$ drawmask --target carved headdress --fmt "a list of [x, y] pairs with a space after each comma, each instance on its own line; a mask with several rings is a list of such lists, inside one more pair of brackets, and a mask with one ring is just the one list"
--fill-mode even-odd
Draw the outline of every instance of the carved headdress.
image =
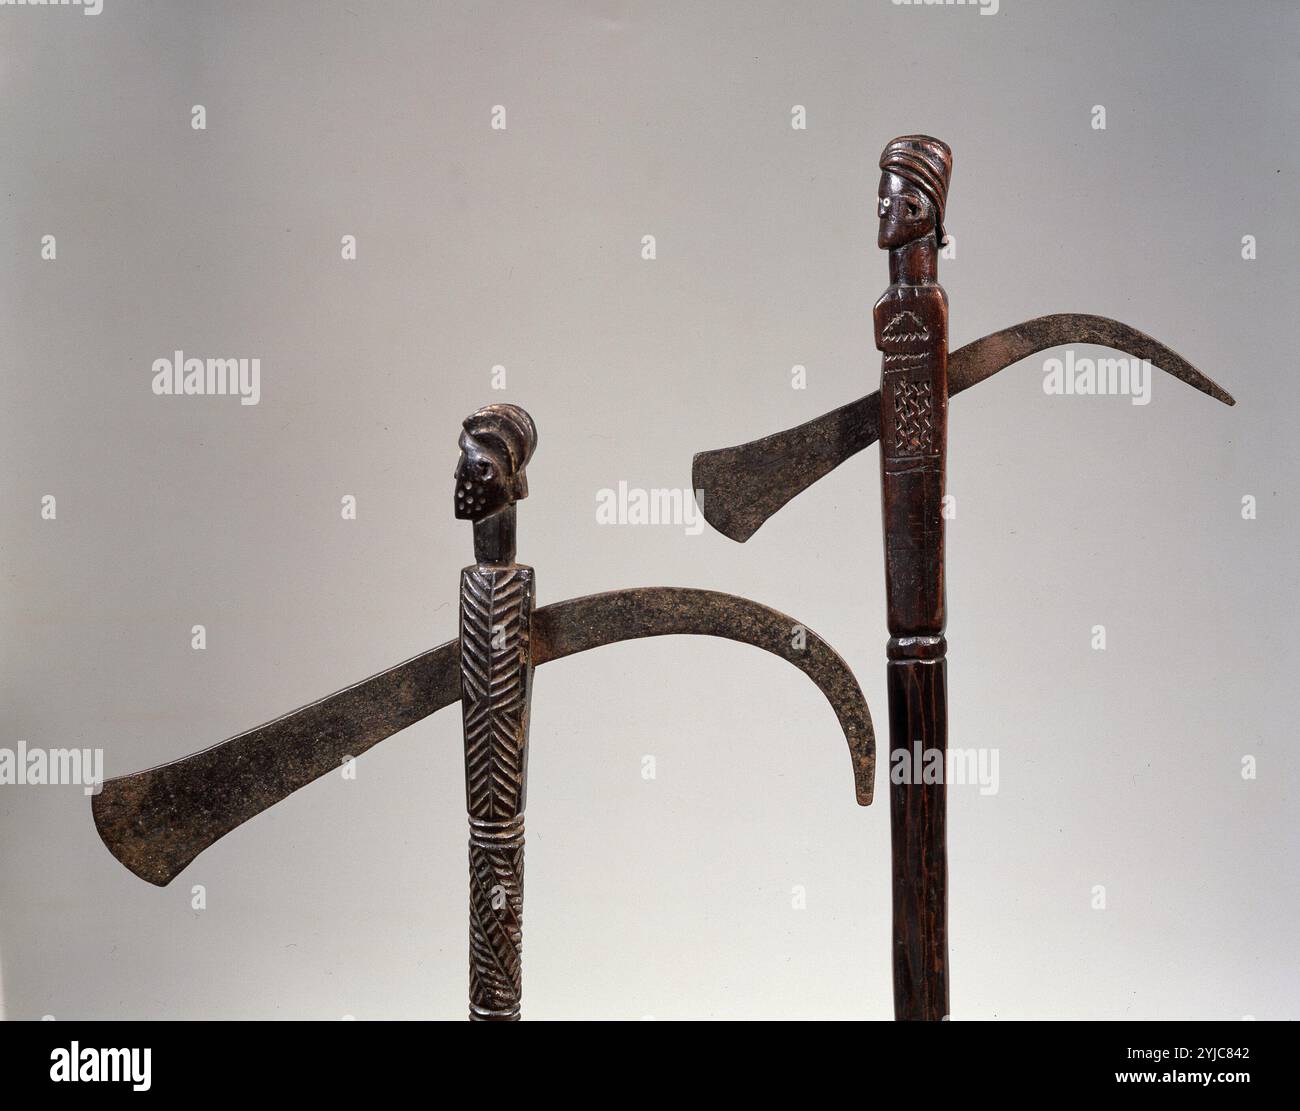
[[944, 237], [943, 222], [946, 199], [952, 171], [952, 152], [948, 145], [942, 141], [927, 135], [907, 135], [891, 140], [882, 153], [879, 164], [880, 170], [898, 175], [920, 190], [933, 204], [935, 211], [935, 233], [938, 244], [942, 245]]
[[529, 414], [520, 407], [509, 404], [495, 404], [481, 408], [465, 419], [460, 440], [461, 457], [456, 472], [456, 514], [458, 518], [478, 520], [490, 515], [527, 496], [528, 490], [525, 468], [537, 445], [537, 430]]

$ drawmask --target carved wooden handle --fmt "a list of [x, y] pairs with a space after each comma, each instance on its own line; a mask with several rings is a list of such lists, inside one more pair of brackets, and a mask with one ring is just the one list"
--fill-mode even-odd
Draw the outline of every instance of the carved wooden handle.
[[947, 302], [942, 288], [935, 283], [924, 285], [893, 285], [875, 306], [877, 345], [883, 351], [880, 404], [882, 503], [886, 559], [886, 590], [889, 632], [896, 638], [940, 636], [944, 627], [944, 546], [942, 509], [946, 446], [947, 386]]
[[470, 827], [469, 850], [470, 901], [469, 1018], [477, 1020], [515, 1020], [520, 1018], [524, 843], [528, 728], [532, 673], [531, 620], [535, 588], [532, 568], [512, 564], [480, 564], [462, 571], [460, 625], [462, 698], [467, 804]]
[[951, 169], [951, 150], [936, 138], [914, 135], [892, 140], [881, 156], [879, 245], [890, 250], [891, 284], [874, 309], [876, 343], [883, 354], [879, 421], [888, 627], [887, 666], [891, 747], [891, 814], [895, 1016], [899, 1019], [940, 1020], [948, 1014], [946, 919], [946, 798], [943, 777], [947, 738], [943, 504], [946, 454], [948, 304], [937, 278], [937, 246], [943, 241], [942, 221]]
[[[891, 807], [895, 1015], [900, 1019], [938, 1020], [948, 1014], [946, 899], [945, 784], [926, 775], [936, 753], [942, 761], [947, 745], [943, 506], [945, 472], [947, 387], [947, 301], [940, 285], [892, 285], [876, 306], [877, 343], [883, 353], [880, 399], [881, 463], [889, 640], [887, 651], [891, 749]], [[899, 757], [910, 773], [901, 783], [892, 774]]]
[[[890, 659], [886, 669], [890, 720], [893, 946], [893, 982], [896, 1019], [939, 1021], [949, 1014], [947, 951], [946, 768], [931, 766], [935, 753], [942, 759], [947, 747], [946, 662], [942, 656], [934, 659]], [[902, 783], [894, 779], [897, 767], [906, 770]]]
[[522, 989], [522, 929], [524, 841], [524, 817], [495, 822], [471, 819], [469, 849], [470, 899], [470, 1019], [481, 1021], [519, 1020]]

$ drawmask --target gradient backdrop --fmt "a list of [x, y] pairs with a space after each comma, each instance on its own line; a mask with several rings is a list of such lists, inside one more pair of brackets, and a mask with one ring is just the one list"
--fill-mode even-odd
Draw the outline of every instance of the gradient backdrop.
[[[102, 747], [109, 776], [188, 754], [454, 636], [458, 569], [471, 560], [470, 528], [451, 518], [459, 421], [492, 400], [524, 404], [541, 428], [518, 551], [538, 572], [540, 602], [633, 585], [694, 585], [741, 593], [797, 616], [835, 645], [859, 675], [887, 751], [877, 450], [869, 449], [792, 503], [742, 547], [705, 528], [597, 524], [601, 488], [687, 488], [692, 455], [799, 423], [875, 388], [879, 373], [869, 310], [888, 278], [875, 238], [876, 156], [892, 135], [925, 130], [955, 148], [946, 261], [953, 347], [1027, 317], [1065, 309], [1113, 315], [1167, 342], [1237, 395], [1230, 410], [1159, 374], [1151, 398], [1047, 396], [1040, 355], [955, 400], [950, 414], [950, 744], [998, 753], [998, 791], [949, 790], [953, 1018], [1297, 1018], [1296, 511], [1296, 4], [1001, 1], [998, 12], [890, 3], [206, 3], [104, 0], [103, 11], [0, 6], [0, 510], [0, 747]], [[755, 649], [699, 637], [615, 646], [542, 669], [535, 684], [529, 796], [524, 1015], [534, 1018], [890, 1017], [889, 821], [883, 758], [875, 807], [855, 806], [847, 754], [830, 709], [803, 675]], [[6, 1017], [463, 1017], [466, 985], [466, 842], [459, 711], [448, 708], [238, 829], [162, 890], [135, 879], [101, 847], [81, 787], [0, 786], [0, 971]], [[153, 395], [151, 365], [173, 353], [261, 359], [261, 401]]]

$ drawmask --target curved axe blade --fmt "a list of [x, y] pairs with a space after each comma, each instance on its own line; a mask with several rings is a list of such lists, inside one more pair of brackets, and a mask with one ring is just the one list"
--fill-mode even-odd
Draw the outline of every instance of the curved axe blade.
[[[91, 802], [95, 825], [106, 846], [132, 873], [156, 885], [166, 885], [209, 845], [280, 800], [408, 726], [460, 699], [459, 641], [451, 641], [355, 685], [200, 752], [148, 770], [108, 780]], [[872, 802], [876, 745], [867, 703], [847, 664], [824, 641], [792, 618], [754, 602], [724, 593], [682, 588], [645, 588], [604, 593], [554, 603], [533, 613], [534, 666], [608, 644], [648, 637], [681, 634], [711, 635], [750, 644], [787, 660], [809, 676], [833, 707], [850, 749], [857, 800], [862, 806]], [[803, 649], [792, 647], [796, 627], [806, 629]]]
[[[693, 461], [693, 489], [699, 492], [702, 514], [718, 532], [742, 543], [785, 504], [850, 457], [878, 440], [879, 434], [879, 395], [877, 391], [796, 427], [742, 445], [697, 454]], [[1235, 405], [1231, 395], [1164, 344], [1117, 320], [1086, 314], [1054, 314], [1026, 321], [969, 343], [949, 355], [947, 372], [950, 398], [1038, 351], [1067, 344], [1093, 344], [1112, 348], [1146, 361], [1224, 404]]]
[[354, 756], [460, 698], [459, 641], [451, 641], [322, 699], [196, 753], [144, 771], [107, 780], [91, 804], [98, 834], [115, 857], [137, 876], [160, 886], [168, 884], [201, 852], [229, 832], [315, 779], [340, 768], [347, 757]]

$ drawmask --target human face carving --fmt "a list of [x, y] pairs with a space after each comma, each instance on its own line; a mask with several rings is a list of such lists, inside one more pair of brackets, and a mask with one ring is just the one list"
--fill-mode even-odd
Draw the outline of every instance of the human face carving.
[[895, 173], [885, 171], [881, 176], [878, 194], [878, 216], [879, 220], [878, 247], [893, 250], [934, 231], [934, 207], [932, 202], [909, 182]]
[[499, 452], [492, 449], [466, 432], [462, 432], [460, 439], [461, 454], [455, 473], [455, 517], [464, 520], [480, 520], [507, 507], [514, 499], [508, 473], [508, 465]]

